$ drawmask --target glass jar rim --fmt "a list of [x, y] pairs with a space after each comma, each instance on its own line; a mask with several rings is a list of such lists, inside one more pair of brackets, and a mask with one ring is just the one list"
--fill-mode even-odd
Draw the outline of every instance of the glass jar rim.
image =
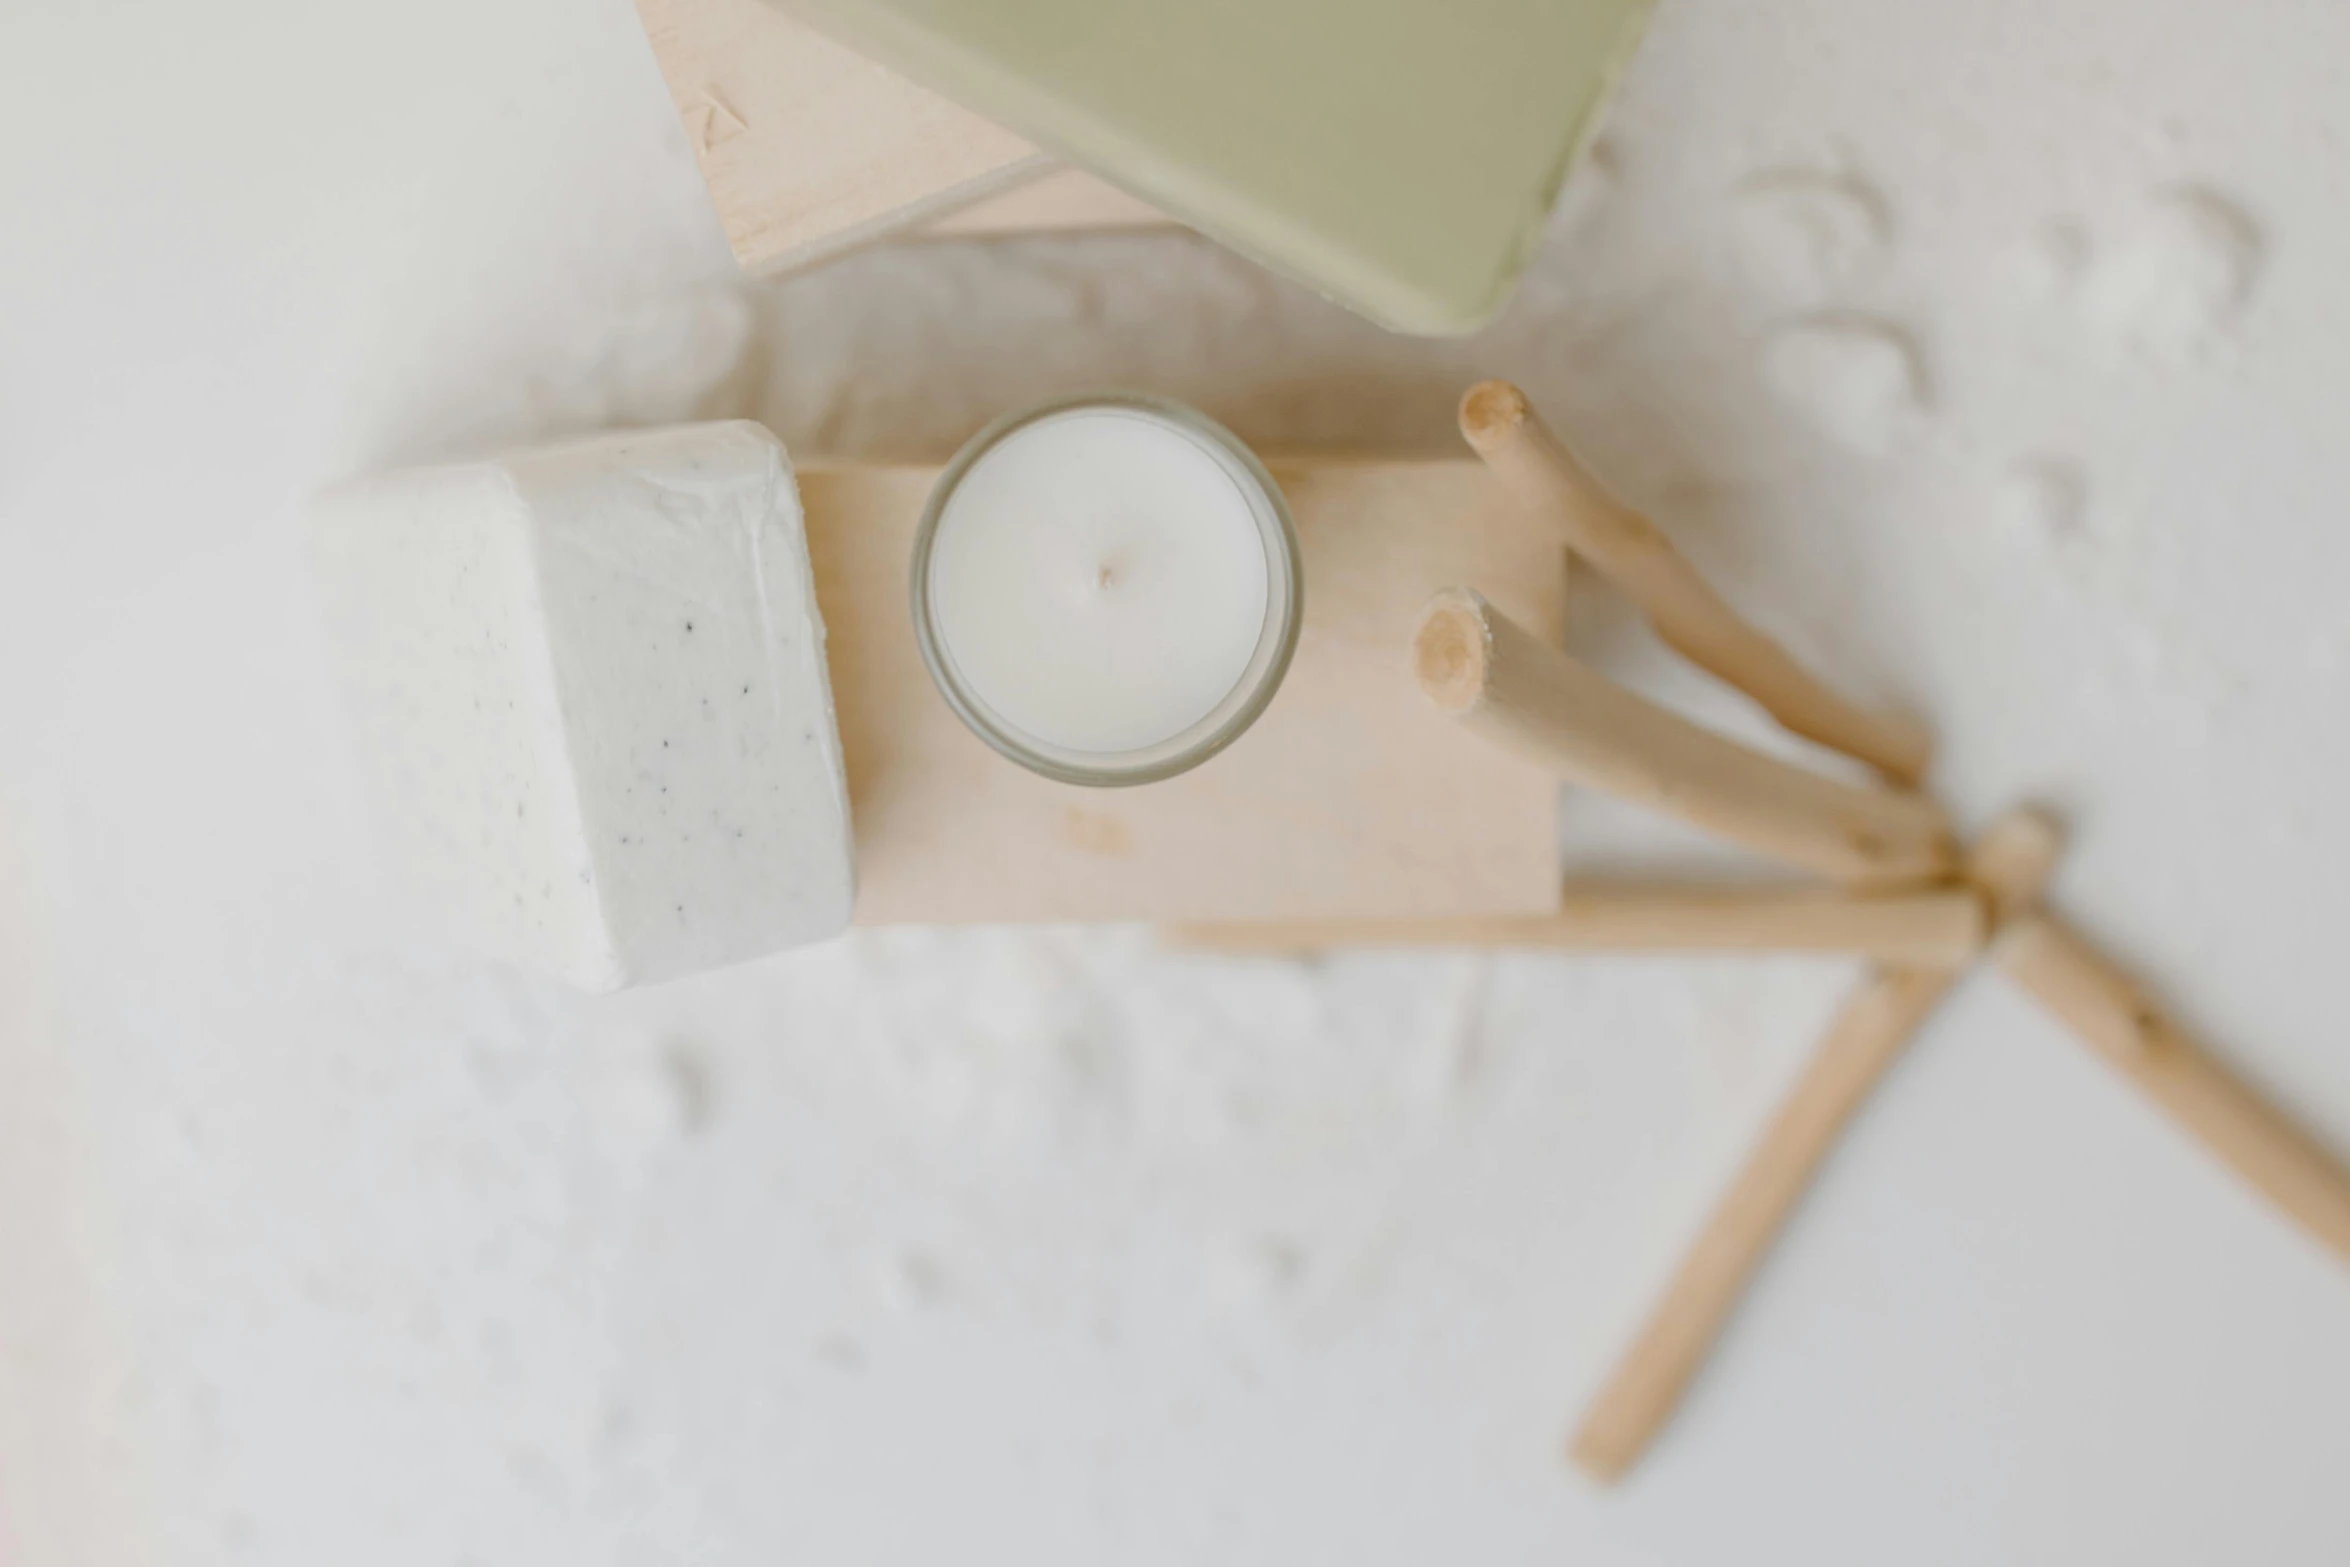
[[[965, 725], [996, 752], [1030, 770], [1064, 783], [1095, 787], [1131, 786], [1164, 780], [1197, 767], [1234, 743], [1264, 713], [1283, 682], [1293, 656], [1303, 612], [1303, 572], [1293, 519], [1277, 483], [1250, 449], [1222, 425], [1190, 406], [1152, 394], [1107, 391], [1067, 395], [1005, 414], [982, 428], [948, 462], [931, 490], [913, 542], [908, 591], [917, 646], [935, 687]], [[1021, 730], [998, 713], [965, 682], [937, 622], [931, 595], [931, 562], [937, 530], [949, 502], [964, 475], [995, 446], [1025, 428], [1058, 416], [1095, 408], [1140, 415], [1177, 428], [1219, 460], [1246, 496], [1266, 550], [1267, 584], [1266, 619], [1247, 667], [1223, 700], [1195, 722], [1154, 745], [1118, 753], [1085, 752], [1053, 745]]]

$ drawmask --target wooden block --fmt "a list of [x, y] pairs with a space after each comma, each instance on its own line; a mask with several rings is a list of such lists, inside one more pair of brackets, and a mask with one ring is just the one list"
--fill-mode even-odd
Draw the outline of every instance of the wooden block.
[[1294, 663], [1272, 708], [1233, 748], [1178, 779], [1132, 789], [1088, 789], [1048, 782], [999, 757], [965, 729], [936, 693], [916, 650], [906, 597], [911, 542], [935, 469], [806, 465], [800, 475], [819, 600], [830, 630], [829, 661], [849, 774], [861, 883], [856, 919], [864, 924], [1077, 920], [1153, 921], [1532, 914], [1555, 908], [1559, 894], [1556, 785], [1540, 769], [1465, 737], [1415, 689], [1408, 655], [1412, 629], [1432, 592], [1456, 580], [1485, 582], [1521, 621], [1555, 641], [1562, 627], [1565, 563], [1556, 541], [1526, 524], [1480, 463], [1304, 460], [1268, 464], [1294, 511], [1305, 569], [1306, 610]]
[[1158, 209], [1080, 169], [1062, 166], [1002, 193], [980, 200], [925, 225], [909, 237], [922, 239], [1005, 236], [1034, 233], [1180, 228], [1172, 219]]
[[1027, 142], [802, 27], [762, 0], [637, 0], [638, 10], [734, 253], [746, 270], [785, 271], [919, 224], [1048, 172], [1054, 165]]
[[[637, 8], [734, 254], [746, 270], [773, 274], [811, 265], [867, 242], [915, 230], [982, 203], [941, 235], [1136, 226], [1150, 209], [1106, 184], [1048, 159], [1027, 142], [811, 31], [762, 0], [637, 0]], [[992, 200], [1017, 192], [1024, 198], [996, 208]]]

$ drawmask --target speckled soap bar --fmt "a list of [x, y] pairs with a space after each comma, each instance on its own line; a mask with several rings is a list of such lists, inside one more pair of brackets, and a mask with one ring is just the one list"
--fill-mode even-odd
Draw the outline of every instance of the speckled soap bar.
[[314, 508], [315, 552], [360, 741], [394, 856], [458, 934], [487, 952], [599, 990], [672, 977], [835, 935], [847, 925], [854, 896], [853, 854], [842, 760], [796, 485], [783, 446], [757, 424], [724, 423], [598, 436], [483, 462], [393, 475], [342, 488]]

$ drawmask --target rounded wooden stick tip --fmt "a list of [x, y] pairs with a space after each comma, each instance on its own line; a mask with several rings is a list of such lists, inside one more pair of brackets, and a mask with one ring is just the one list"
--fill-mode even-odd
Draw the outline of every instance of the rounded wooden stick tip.
[[1488, 620], [1489, 606], [1482, 596], [1466, 588], [1444, 590], [1430, 602], [1412, 642], [1413, 675], [1427, 698], [1448, 712], [1464, 712], [1476, 704], [1487, 686], [1492, 656], [1492, 637]]
[[2052, 869], [2064, 846], [2064, 827], [2052, 813], [2037, 805], [2020, 805], [2003, 812], [1982, 832], [1973, 850], [1977, 858], [2001, 863], [2026, 862], [2043, 875]]
[[1459, 428], [1470, 445], [1482, 453], [1506, 445], [1526, 423], [1531, 412], [1527, 397], [1518, 387], [1504, 380], [1490, 379], [1471, 386], [1463, 396], [1458, 409]]
[[1962, 875], [1986, 897], [1993, 930], [2029, 912], [2038, 902], [2064, 850], [2064, 827], [2052, 814], [2035, 806], [2011, 807], [1984, 830], [1967, 853]]
[[1587, 1425], [1578, 1429], [1568, 1444], [1568, 1455], [1571, 1462], [1593, 1481], [1602, 1485], [1614, 1485], [1627, 1474], [1640, 1454], [1638, 1443], [1628, 1443], [1620, 1434]]

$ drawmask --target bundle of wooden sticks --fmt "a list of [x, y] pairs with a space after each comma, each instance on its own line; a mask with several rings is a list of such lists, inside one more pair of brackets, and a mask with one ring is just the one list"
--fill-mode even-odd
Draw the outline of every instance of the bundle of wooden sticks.
[[1850, 951], [1879, 965], [1843, 1009], [1583, 1419], [1570, 1448], [1577, 1463], [1603, 1481], [1625, 1474], [1667, 1420], [1803, 1188], [1860, 1102], [1981, 952], [2294, 1222], [2350, 1261], [2350, 1173], [2166, 1019], [2138, 984], [2040, 905], [2062, 847], [2057, 825], [2034, 809], [2012, 809], [1964, 848], [1942, 809], [1918, 790], [1931, 747], [1924, 730], [1862, 710], [1826, 686], [1720, 598], [1654, 524], [1609, 495], [1507, 382], [1476, 385], [1460, 404], [1461, 431], [1505, 486], [1643, 613], [1665, 643], [1756, 702], [1786, 730], [1870, 765], [1882, 784], [1843, 784], [1721, 737], [1629, 691], [1515, 624], [1466, 585], [1440, 594], [1425, 612], [1410, 653], [1423, 693], [1472, 732], [1531, 757], [1569, 782], [1661, 811], [1836, 884], [1805, 891], [1570, 889], [1556, 915], [1514, 920], [1193, 927], [1182, 934], [1193, 945], [1234, 950], [1295, 950], [1364, 945], [1450, 945]]

